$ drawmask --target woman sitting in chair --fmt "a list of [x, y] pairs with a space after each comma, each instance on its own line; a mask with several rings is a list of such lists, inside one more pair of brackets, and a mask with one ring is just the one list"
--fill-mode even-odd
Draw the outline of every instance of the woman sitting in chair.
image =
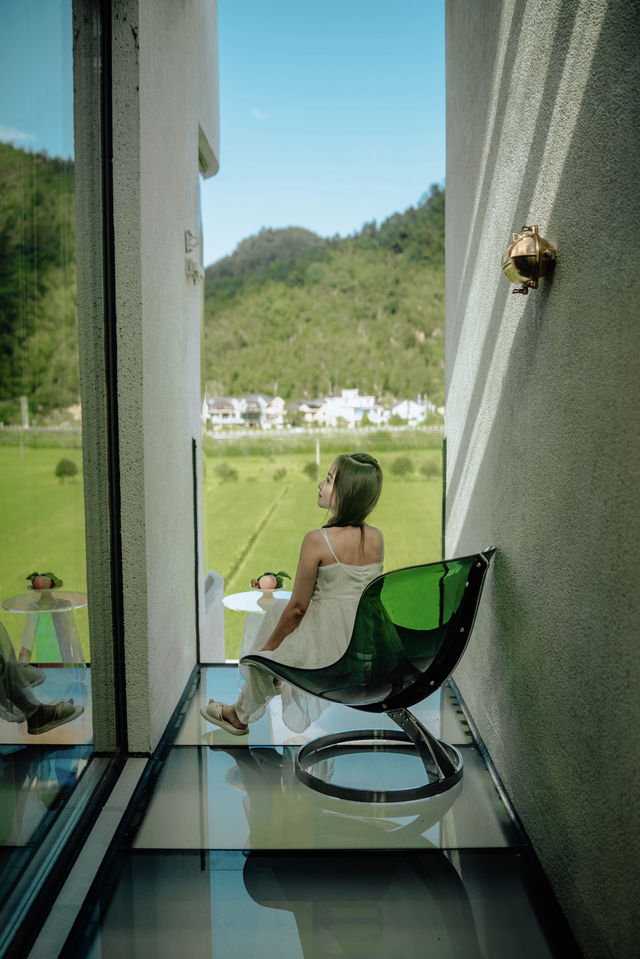
[[[378, 501], [382, 485], [382, 472], [377, 460], [365, 453], [339, 455], [319, 487], [318, 506], [331, 512], [332, 518], [324, 527], [309, 531], [303, 539], [291, 599], [273, 601], [250, 648], [242, 650], [242, 655], [259, 651], [278, 662], [309, 668], [320, 668], [336, 662], [347, 650], [360, 597], [369, 582], [382, 573], [384, 544], [381, 531], [366, 524], [365, 520]], [[283, 716], [287, 727], [301, 733], [329, 704], [283, 682], [277, 689], [271, 676], [251, 666], [240, 666], [246, 681], [235, 704], [228, 705], [212, 700], [201, 712], [205, 719], [235, 735], [248, 734], [248, 724], [262, 717], [270, 699], [279, 692], [282, 696]]]

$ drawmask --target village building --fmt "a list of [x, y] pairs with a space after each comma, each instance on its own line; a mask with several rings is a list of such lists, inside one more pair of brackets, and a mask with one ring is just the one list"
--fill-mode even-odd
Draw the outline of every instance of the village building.
[[369, 395], [360, 395], [358, 388], [342, 390], [340, 396], [330, 396], [325, 398], [323, 405], [318, 415], [319, 422], [327, 426], [347, 425], [351, 427], [360, 423], [366, 413], [372, 419], [371, 415], [377, 407], [375, 396]]

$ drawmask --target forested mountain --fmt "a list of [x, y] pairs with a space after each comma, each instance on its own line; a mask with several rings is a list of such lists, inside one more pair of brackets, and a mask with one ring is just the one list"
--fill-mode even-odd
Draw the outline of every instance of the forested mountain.
[[[443, 402], [444, 312], [444, 191], [433, 185], [428, 196], [402, 214], [395, 214], [380, 225], [368, 223], [353, 237], [320, 241], [296, 256], [273, 257], [271, 263], [246, 270], [244, 242], [224, 262], [224, 275], [215, 264], [207, 270], [205, 289], [205, 372], [209, 393], [236, 395], [249, 392], [277, 393], [286, 399], [311, 398], [354, 386], [386, 400], [424, 393], [439, 406]], [[272, 252], [282, 239], [282, 249], [291, 230], [264, 231], [252, 238], [256, 262], [265, 261], [267, 248]]]
[[[284, 399], [309, 398], [351, 387], [376, 393], [382, 400], [426, 393], [433, 402], [442, 403], [444, 338], [444, 191], [434, 187], [416, 206], [389, 218], [378, 227], [374, 221], [350, 238], [326, 240], [303, 228], [265, 229], [243, 241], [231, 255], [207, 268], [205, 284], [205, 376], [210, 393], [235, 394], [262, 392], [281, 395]], [[79, 401], [75, 263], [73, 162], [27, 152], [0, 142], [0, 421], [15, 422], [19, 415], [18, 396], [27, 395], [31, 410], [43, 415]]]
[[307, 250], [322, 245], [325, 241], [319, 236], [311, 231], [296, 226], [283, 229], [273, 229], [263, 228], [258, 234], [248, 237], [239, 243], [232, 255], [222, 258], [207, 268], [206, 277], [210, 281], [225, 277], [235, 277], [254, 272], [275, 263], [286, 263], [295, 259]]
[[0, 401], [10, 401], [0, 406], [0, 419], [12, 419], [6, 412], [16, 408], [15, 399], [22, 395], [28, 396], [32, 409], [62, 407], [78, 401], [77, 323], [76, 311], [73, 162], [48, 157], [41, 153], [30, 153], [0, 142]]

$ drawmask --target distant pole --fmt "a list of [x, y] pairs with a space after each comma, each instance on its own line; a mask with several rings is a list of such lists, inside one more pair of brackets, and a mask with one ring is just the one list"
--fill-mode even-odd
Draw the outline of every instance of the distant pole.
[[319, 475], [320, 459], [320, 448], [319, 439], [320, 438], [316, 437], [316, 478], [317, 480]]
[[21, 415], [20, 446], [20, 459], [24, 460], [24, 429], [29, 430], [29, 420], [28, 399], [24, 395], [20, 397]]

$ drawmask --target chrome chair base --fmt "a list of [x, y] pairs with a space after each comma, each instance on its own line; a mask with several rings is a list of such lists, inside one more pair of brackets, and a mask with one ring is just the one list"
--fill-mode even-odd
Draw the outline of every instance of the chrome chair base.
[[[408, 802], [436, 795], [449, 789], [459, 782], [463, 774], [463, 762], [460, 753], [452, 746], [434, 737], [408, 710], [404, 709], [389, 711], [388, 715], [401, 727], [401, 731], [374, 729], [342, 732], [314, 739], [300, 748], [295, 759], [295, 770], [298, 780], [318, 792], [332, 797], [354, 801], [376, 803]], [[310, 767], [335, 756], [344, 756], [345, 752], [360, 752], [364, 751], [383, 752], [397, 751], [417, 752], [423, 762], [427, 781], [422, 785], [405, 788], [386, 790], [352, 787], [328, 781], [310, 772]], [[352, 751], [346, 746], [354, 743]]]

